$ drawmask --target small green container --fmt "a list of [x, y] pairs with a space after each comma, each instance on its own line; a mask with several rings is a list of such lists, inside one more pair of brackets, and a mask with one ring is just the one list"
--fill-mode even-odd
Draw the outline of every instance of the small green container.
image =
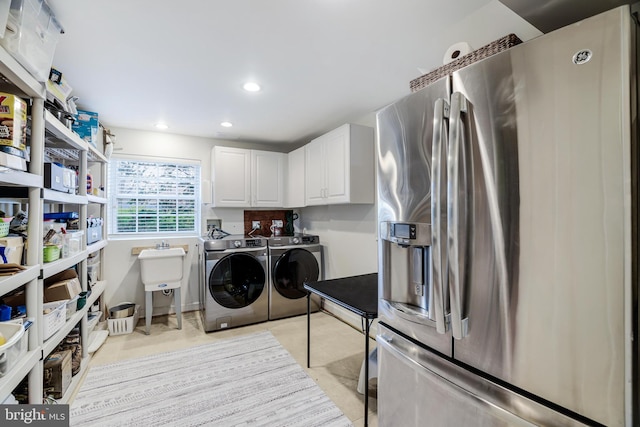
[[81, 292], [78, 296], [77, 305], [77, 310], [79, 310], [83, 308], [86, 304], [87, 299], [92, 291], [83, 291], [85, 292]]
[[49, 262], [57, 260], [60, 258], [60, 247], [56, 245], [45, 245], [43, 248], [43, 262]]

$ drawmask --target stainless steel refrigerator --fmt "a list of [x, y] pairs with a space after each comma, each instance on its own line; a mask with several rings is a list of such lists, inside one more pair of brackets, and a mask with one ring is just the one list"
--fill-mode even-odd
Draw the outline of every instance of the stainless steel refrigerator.
[[638, 209], [638, 172], [636, 44], [637, 25], [626, 5], [531, 40], [466, 67], [377, 112], [379, 257], [378, 412], [380, 426], [509, 426], [638, 425]]

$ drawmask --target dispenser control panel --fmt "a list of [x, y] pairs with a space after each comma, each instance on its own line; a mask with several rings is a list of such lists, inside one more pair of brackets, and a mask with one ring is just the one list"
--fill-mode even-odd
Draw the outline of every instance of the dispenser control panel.
[[400, 239], [405, 239], [416, 240], [416, 224], [391, 223], [390, 237], [394, 237]]
[[427, 223], [410, 223], [386, 221], [382, 221], [380, 224], [380, 237], [383, 239], [403, 247], [416, 246], [430, 246], [432, 234], [431, 231], [431, 225]]

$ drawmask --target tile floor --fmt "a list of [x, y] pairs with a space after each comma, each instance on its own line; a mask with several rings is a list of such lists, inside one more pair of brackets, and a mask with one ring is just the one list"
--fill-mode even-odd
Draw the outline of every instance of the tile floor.
[[[204, 333], [198, 311], [183, 313], [182, 330], [177, 330], [176, 315], [154, 317], [150, 335], [144, 333], [144, 319], [141, 319], [133, 333], [125, 335], [109, 337], [105, 343], [92, 357], [91, 366], [199, 345], [235, 336], [267, 330], [271, 332], [352, 422], [356, 427], [364, 425], [364, 405], [363, 396], [357, 393], [356, 388], [364, 353], [364, 334], [326, 312], [313, 313], [311, 317], [311, 369], [306, 368], [306, 315], [262, 323], [209, 333]], [[377, 424], [375, 379], [370, 382], [369, 425], [375, 427]], [[370, 349], [375, 348], [375, 340], [370, 340]]]

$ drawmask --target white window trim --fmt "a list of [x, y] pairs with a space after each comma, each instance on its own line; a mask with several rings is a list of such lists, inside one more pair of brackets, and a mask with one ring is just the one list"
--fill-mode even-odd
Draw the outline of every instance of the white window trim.
[[[109, 207], [110, 213], [107, 228], [109, 239], [122, 240], [129, 239], [133, 237], [137, 239], [154, 238], [160, 236], [183, 237], [191, 237], [200, 235], [201, 219], [201, 196], [202, 166], [200, 160], [179, 158], [133, 155], [113, 155], [109, 164], [108, 193]], [[195, 209], [195, 219], [194, 230], [186, 231], [166, 231], [144, 232], [114, 232], [117, 216], [118, 203], [117, 202], [117, 194], [114, 188], [116, 181], [116, 163], [121, 160], [128, 161], [151, 162], [179, 165], [192, 166], [197, 166], [199, 175], [195, 178], [195, 193], [194, 197]]]

